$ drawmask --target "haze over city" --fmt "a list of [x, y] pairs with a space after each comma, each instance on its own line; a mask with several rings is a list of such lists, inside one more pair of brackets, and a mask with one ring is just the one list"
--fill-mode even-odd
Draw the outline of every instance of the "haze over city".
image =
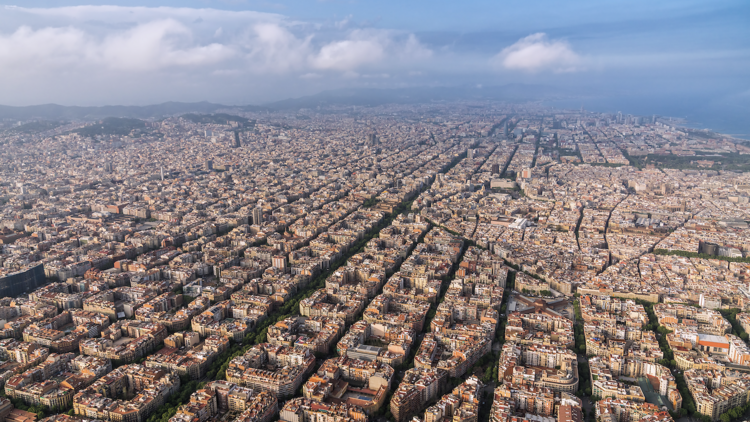
[[[718, 114], [729, 113], [728, 128], [750, 110], [750, 87], [746, 78], [750, 64], [748, 6], [744, 1], [611, 2], [593, 6], [591, 2], [505, 1], [440, 2], [282, 1], [277, 2], [196, 0], [176, 2], [119, 3], [95, 2], [85, 5], [69, 1], [31, 1], [5, 6], [0, 14], [0, 87], [5, 105], [59, 104], [70, 105], [142, 105], [172, 101], [207, 101], [232, 105], [259, 104], [341, 88], [393, 88], [423, 86], [489, 86], [519, 83], [550, 86], [564, 91], [565, 95], [592, 101], [602, 111], [704, 117], [714, 123]], [[739, 133], [750, 133], [744, 125]]]
[[34, 1], [0, 7], [0, 422], [725, 422], [750, 420], [750, 74], [750, 8], [745, 2], [357, 1], [192, 0], [141, 3]]

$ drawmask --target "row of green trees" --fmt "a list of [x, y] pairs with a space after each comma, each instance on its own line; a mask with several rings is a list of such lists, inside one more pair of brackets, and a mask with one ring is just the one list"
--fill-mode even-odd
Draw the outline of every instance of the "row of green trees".
[[653, 309], [653, 303], [644, 300], [636, 299], [636, 303], [642, 305], [649, 319], [649, 323], [644, 327], [644, 331], [651, 331], [655, 333], [664, 357], [658, 363], [666, 367], [670, 368], [672, 373], [675, 377], [678, 390], [682, 398], [682, 408], [675, 412], [671, 413], [674, 418], [678, 418], [687, 414], [698, 416], [696, 413], [697, 409], [692, 395], [687, 387], [682, 373], [678, 373], [675, 369], [677, 365], [674, 356], [673, 352], [667, 341], [667, 336], [671, 331], [665, 327], [660, 325]]
[[367, 208], [371, 208], [379, 202], [376, 197], [372, 197], [366, 200], [365, 200], [362, 206], [362, 207]]
[[181, 377], [181, 385], [179, 391], [169, 397], [166, 403], [160, 407], [147, 418], [146, 422], [168, 422], [170, 418], [176, 414], [182, 404], [189, 402], [190, 396], [196, 391], [204, 387], [206, 383], [193, 380], [192, 381], [185, 377]]
[[591, 396], [592, 392], [591, 379], [589, 366], [587, 362], [578, 363], [579, 389], [575, 392], [576, 396], [580, 397], [587, 396]]
[[[581, 355], [586, 355], [586, 346], [582, 315], [580, 309], [579, 295], [577, 294], [573, 303], [575, 319], [574, 328], [574, 348], [577, 353]], [[579, 381], [579, 387], [575, 394], [576, 396], [581, 398], [585, 396], [589, 396], [592, 403], [596, 401], [598, 397], [592, 395], [592, 388], [590, 370], [589, 366], [587, 362], [578, 362], [577, 366]], [[594, 418], [593, 409], [589, 413], [587, 420], [591, 420]]]
[[729, 262], [746, 263], [750, 263], [750, 257], [729, 257], [692, 252], [677, 250], [656, 249], [652, 252], [656, 255], [669, 256], [679, 256], [691, 258], [712, 259], [720, 260]]
[[502, 347], [505, 342], [505, 328], [507, 324], [507, 318], [505, 314], [507, 310], [507, 306], [510, 296], [510, 292], [514, 289], [515, 285], [515, 272], [510, 272], [509, 270], [508, 274], [501, 304], [501, 310], [500, 321], [496, 332], [495, 339], [500, 345]]
[[[232, 359], [242, 355], [255, 344], [267, 342], [267, 331], [270, 326], [291, 316], [299, 315], [299, 301], [309, 297], [316, 291], [325, 285], [325, 280], [341, 266], [352, 256], [362, 251], [368, 242], [379, 235], [379, 231], [391, 224], [398, 215], [410, 212], [413, 200], [403, 202], [367, 235], [355, 243], [347, 253], [333, 263], [328, 270], [318, 275], [302, 290], [278, 309], [270, 314], [256, 329], [254, 333], [249, 333], [243, 340], [242, 345], [234, 344], [217, 359], [209, 368], [206, 376], [210, 379], [225, 379], [228, 366]], [[414, 345], [407, 360], [395, 368], [398, 371], [409, 369], [413, 367], [413, 360], [419, 345]], [[377, 416], [384, 416], [389, 420], [393, 419], [387, 404], [381, 407]], [[367, 208], [375, 205], [378, 200], [372, 199], [364, 202], [363, 206]], [[453, 166], [459, 162], [461, 157], [453, 161], [449, 167]], [[393, 392], [398, 386], [397, 381], [392, 387]], [[384, 403], [389, 403], [391, 392]], [[162, 422], [159, 419], [147, 422]]]
[[[377, 235], [378, 231], [395, 218], [395, 214], [384, 221], [369, 234], [355, 243], [349, 252], [334, 262], [328, 270], [318, 275], [303, 289], [298, 292], [295, 296], [273, 312], [257, 326], [255, 330], [244, 337], [240, 344], [230, 340], [230, 347], [217, 358], [209, 367], [205, 377], [210, 380], [221, 380], [226, 379], [226, 372], [232, 359], [244, 355], [252, 346], [267, 342], [267, 331], [270, 326], [291, 316], [299, 315], [299, 301], [309, 297], [317, 290], [323, 287], [326, 279], [353, 255], [361, 251], [370, 240]], [[204, 385], [204, 383], [198, 384], [194, 380], [184, 384], [178, 393], [173, 396], [168, 403], [148, 418], [147, 422], [167, 422], [178, 410], [180, 405], [188, 402], [191, 394]]]
[[[31, 406], [27, 405], [24, 401], [20, 399], [7, 397], [3, 390], [0, 396], [1, 396], [9, 399], [15, 408], [25, 411], [33, 413], [37, 416], [37, 420], [43, 419], [48, 416], [48, 411], [50, 415], [60, 413], [61, 409], [56, 408], [52, 409], [48, 409], [44, 406], [40, 405], [36, 406]], [[68, 410], [68, 414], [72, 416], [74, 414], [72, 409]]]
[[551, 291], [549, 290], [542, 290], [538, 292], [524, 288], [523, 290], [522, 288], [522, 293], [525, 295], [537, 295], [545, 297], [552, 297], [553, 295]]
[[726, 309], [718, 311], [722, 314], [722, 316], [729, 321], [732, 326], [732, 334], [739, 337], [744, 341], [748, 341], [748, 333], [744, 329], [739, 323], [736, 318], [737, 314], [741, 312], [741, 310], [737, 308], [731, 309]]
[[[243, 355], [254, 345], [267, 342], [267, 331], [270, 326], [289, 317], [299, 314], [299, 301], [309, 297], [316, 291], [325, 285], [325, 280], [341, 266], [352, 256], [362, 251], [366, 245], [372, 238], [377, 237], [380, 230], [389, 225], [398, 214], [409, 212], [412, 202], [408, 201], [401, 204], [368, 234], [354, 244], [346, 254], [332, 263], [328, 270], [318, 275], [303, 289], [298, 292], [295, 296], [273, 312], [257, 326], [253, 332], [246, 335], [240, 344], [230, 340], [231, 346], [211, 364], [205, 376], [209, 379], [226, 379], [226, 372], [232, 359]], [[167, 420], [177, 412], [179, 406], [163, 409], [160, 416], [146, 422], [162, 422], [162, 418], [168, 415]], [[181, 395], [179, 403], [187, 403], [192, 392], [185, 397]]]

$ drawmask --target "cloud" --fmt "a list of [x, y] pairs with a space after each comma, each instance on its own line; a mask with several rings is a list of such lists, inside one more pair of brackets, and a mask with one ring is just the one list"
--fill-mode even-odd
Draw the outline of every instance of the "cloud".
[[[430, 57], [432, 52], [423, 46], [414, 35], [395, 31], [364, 29], [346, 30], [349, 17], [321, 33], [316, 25], [291, 20], [276, 14], [165, 7], [77, 6], [45, 9], [7, 8], [15, 17], [0, 27], [0, 69], [18, 74], [24, 67], [33, 66], [39, 72], [62, 69], [87, 69], [91, 71], [146, 72], [205, 69], [209, 74], [228, 74], [240, 72], [271, 75], [294, 73], [298, 76], [322, 71], [346, 74], [370, 67], [396, 67]], [[16, 27], [8, 34], [8, 22], [30, 22]]]
[[323, 46], [320, 51], [312, 61], [314, 66], [319, 69], [330, 69], [342, 71], [350, 71], [365, 64], [376, 63], [381, 61], [385, 54], [384, 46], [376, 40], [350, 40], [336, 41]]
[[310, 54], [312, 34], [303, 39], [298, 37], [287, 28], [277, 23], [262, 23], [256, 25], [246, 34], [238, 45], [244, 50], [245, 69], [255, 73], [269, 73], [305, 71], [306, 59]]
[[311, 61], [315, 68], [325, 70], [336, 70], [344, 72], [350, 72], [367, 65], [376, 65], [381, 64], [388, 58], [394, 59], [399, 64], [406, 64], [421, 60], [427, 59], [432, 56], [432, 51], [422, 45], [412, 33], [404, 38], [391, 31], [377, 30], [353, 30], [347, 39], [333, 42], [324, 45]]
[[521, 39], [512, 45], [503, 49], [500, 53], [493, 57], [492, 61], [497, 67], [528, 72], [552, 71], [557, 73], [582, 71], [582, 58], [571, 49], [570, 45], [565, 40], [549, 40], [545, 33], [536, 33]]
[[35, 72], [54, 71], [65, 68], [72, 70], [77, 68], [91, 66], [118, 71], [153, 71], [172, 67], [199, 66], [214, 64], [225, 60], [234, 54], [231, 48], [217, 43], [204, 44], [196, 43], [189, 28], [173, 19], [154, 21], [139, 25], [125, 31], [115, 32], [100, 38], [75, 27], [48, 27], [35, 30], [27, 26], [22, 26], [10, 35], [0, 35], [0, 68], [7, 72], [30, 70]]
[[335, 22], [334, 25], [337, 29], [342, 29], [347, 27], [351, 21], [353, 17], [351, 14], [346, 17], [340, 21]]
[[118, 70], [148, 71], [178, 66], [202, 66], [222, 62], [235, 54], [231, 47], [216, 43], [202, 45], [193, 41], [192, 31], [187, 27], [174, 19], [165, 19], [139, 25], [129, 30], [109, 36], [96, 47], [100, 50], [102, 63], [111, 68]]
[[421, 44], [420, 42], [414, 34], [409, 34], [405, 43], [402, 48], [400, 52], [403, 59], [410, 60], [424, 60], [429, 58], [433, 56], [433, 51]]
[[81, 61], [93, 58], [93, 54], [88, 37], [83, 31], [70, 27], [33, 29], [28, 26], [21, 26], [12, 34], [0, 36], [0, 68], [5, 73], [10, 72], [29, 71], [34, 72], [45, 69], [56, 70], [65, 66], [74, 66]]

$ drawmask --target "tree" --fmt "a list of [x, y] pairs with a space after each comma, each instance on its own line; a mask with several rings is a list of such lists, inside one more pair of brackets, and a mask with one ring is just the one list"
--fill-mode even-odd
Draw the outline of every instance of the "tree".
[[256, 340], [255, 338], [256, 344], [260, 344], [266, 341], [268, 328], [263, 328], [256, 336]]
[[491, 366], [487, 368], [483, 377], [482, 380], [484, 383], [488, 383], [492, 381], [493, 377], [493, 367]]
[[694, 414], [696, 411], [696, 409], [694, 404], [691, 400], [686, 406], [686, 408], [690, 414]]

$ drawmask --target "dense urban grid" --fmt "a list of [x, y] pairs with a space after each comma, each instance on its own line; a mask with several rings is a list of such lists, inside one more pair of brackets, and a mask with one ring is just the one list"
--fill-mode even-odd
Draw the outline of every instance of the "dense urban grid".
[[710, 132], [680, 128], [670, 118], [549, 109], [542, 106], [477, 102], [348, 107], [174, 116], [149, 120], [110, 118], [95, 122], [2, 122], [0, 159], [0, 421], [237, 422], [491, 421], [495, 422], [737, 420], [750, 410], [750, 171], [750, 147], [742, 141]]

